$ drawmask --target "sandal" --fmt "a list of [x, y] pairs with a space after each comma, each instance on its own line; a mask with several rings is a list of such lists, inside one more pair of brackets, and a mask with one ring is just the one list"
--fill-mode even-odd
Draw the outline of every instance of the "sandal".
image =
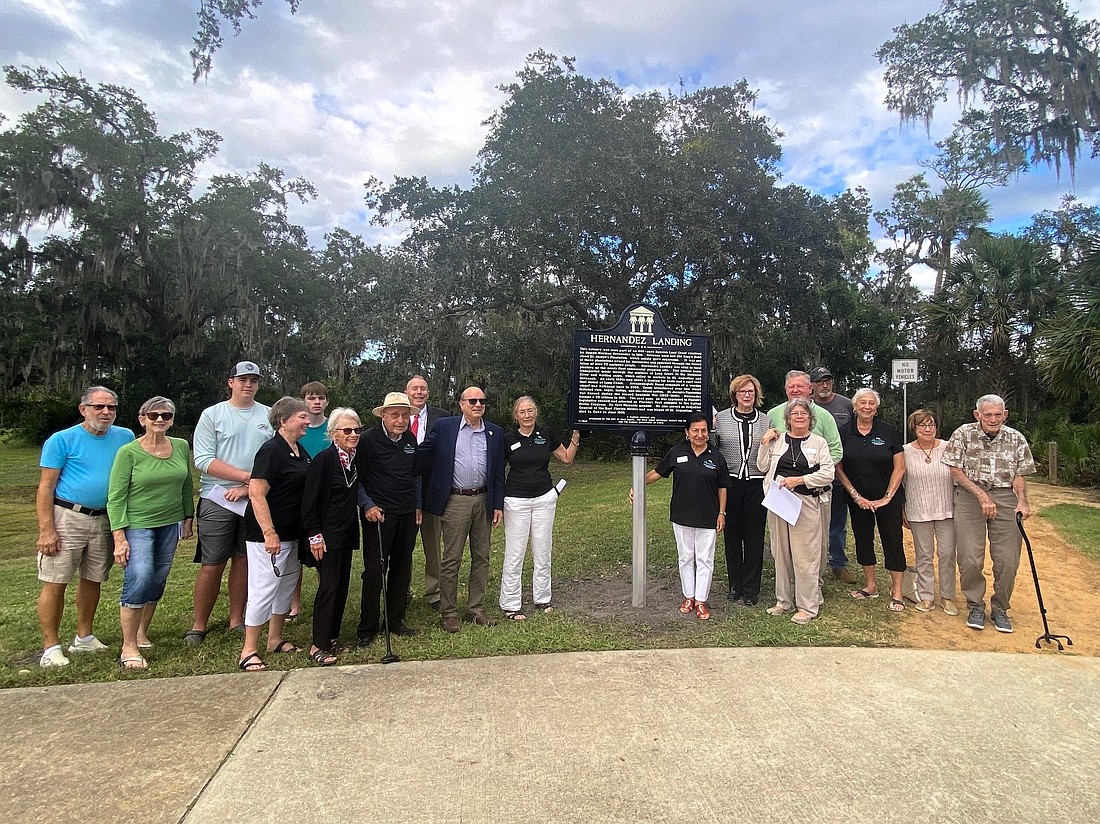
[[905, 605], [903, 601], [899, 599], [892, 598], [888, 607], [889, 611], [900, 612], [905, 610]]
[[272, 649], [269, 649], [268, 652], [274, 654], [293, 654], [301, 652], [301, 649], [297, 647], [289, 641], [283, 640], [277, 646]]
[[850, 592], [850, 597], [857, 600], [874, 599], [880, 598], [877, 592], [869, 592], [864, 589], [859, 589]]
[[538, 603], [534, 604], [534, 608], [544, 613], [550, 613], [554, 611], [554, 607], [551, 603], [547, 602], [548, 603]]
[[690, 614], [693, 610], [695, 606], [694, 599], [686, 597], [679, 607], [679, 612], [685, 615]]
[[138, 655], [133, 657], [121, 657], [119, 660], [120, 667], [124, 669], [146, 669], [148, 666], [146, 659], [142, 656]]
[[252, 672], [263, 671], [267, 669], [265, 662], [261, 659], [258, 653], [252, 653], [239, 661], [238, 666], [241, 671]]
[[285, 622], [288, 623], [293, 623], [297, 621], [300, 615], [300, 612], [292, 612], [286, 615]]
[[320, 666], [329, 666], [335, 664], [337, 660], [336, 656], [329, 651], [318, 648], [317, 650], [311, 653], [309, 657], [317, 664]]
[[208, 631], [192, 629], [184, 634], [183, 641], [189, 646], [196, 647], [201, 645], [204, 641]]
[[516, 610], [518, 611], [504, 611], [503, 615], [505, 619], [513, 621], [526, 621], [526, 616], [522, 611]]
[[695, 609], [698, 620], [709, 620], [711, 617], [711, 613], [706, 603], [707, 602], [697, 602]]

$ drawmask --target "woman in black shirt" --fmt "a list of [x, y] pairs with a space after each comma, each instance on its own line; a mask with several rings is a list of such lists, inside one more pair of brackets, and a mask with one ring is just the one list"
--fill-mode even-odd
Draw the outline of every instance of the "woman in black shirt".
[[330, 413], [326, 433], [332, 444], [320, 451], [310, 464], [303, 494], [303, 527], [309, 543], [299, 552], [304, 562], [318, 569], [318, 587], [314, 601], [312, 646], [309, 655], [318, 665], [327, 666], [336, 663], [336, 654], [341, 648], [339, 638], [349, 589], [352, 558], [359, 545], [359, 521], [357, 503], [359, 487], [355, 456], [363, 428], [356, 410], [349, 408], [338, 408]]
[[297, 398], [283, 397], [271, 407], [269, 421], [276, 434], [256, 452], [249, 485], [249, 503], [245, 512], [244, 531], [248, 561], [248, 586], [243, 647], [239, 659], [239, 669], [251, 672], [267, 669], [257, 650], [263, 626], [268, 623], [267, 652], [272, 653], [297, 653], [299, 649], [281, 636], [301, 567], [297, 554], [302, 531], [302, 496], [310, 457], [298, 443], [310, 423], [305, 403]]
[[[707, 415], [697, 411], [690, 416], [685, 431], [686, 441], [671, 448], [657, 466], [648, 472], [644, 480], [647, 485], [663, 477], [674, 475], [670, 514], [677, 546], [680, 577], [684, 599], [678, 610], [685, 615], [694, 612], [699, 620], [708, 620], [712, 616], [707, 603], [712, 580], [717, 532], [724, 527], [727, 490], [731, 482], [725, 460], [720, 452], [709, 444], [709, 420]], [[633, 503], [633, 489], [629, 497]]]
[[563, 445], [551, 431], [537, 424], [538, 408], [531, 396], [522, 396], [514, 402], [512, 412], [518, 428], [504, 435], [505, 460], [508, 466], [504, 503], [505, 551], [498, 605], [510, 620], [526, 620], [522, 610], [521, 576], [528, 540], [531, 545], [533, 560], [532, 593], [535, 607], [545, 612], [551, 611], [551, 568], [552, 536], [558, 492], [554, 487], [549, 470], [549, 460], [551, 455], [567, 465], [573, 461], [580, 439], [580, 433], [574, 429], [568, 446]]

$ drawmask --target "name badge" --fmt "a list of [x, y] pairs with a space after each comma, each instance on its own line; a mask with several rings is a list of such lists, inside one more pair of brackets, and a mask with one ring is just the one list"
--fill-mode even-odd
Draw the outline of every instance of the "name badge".
[[803, 447], [802, 451], [804, 455], [807, 459], [811, 461], [817, 457], [818, 451], [816, 447]]
[[510, 451], [514, 451], [521, 447], [521, 442], [517, 441], [510, 446]]
[[680, 456], [676, 459], [676, 463], [685, 463], [689, 460], [687, 456]]

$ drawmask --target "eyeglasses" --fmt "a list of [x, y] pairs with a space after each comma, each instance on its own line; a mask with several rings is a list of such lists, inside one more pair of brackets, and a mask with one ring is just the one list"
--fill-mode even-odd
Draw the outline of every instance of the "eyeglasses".
[[173, 420], [174, 413], [170, 411], [164, 411], [162, 412], [148, 412], [144, 413], [144, 417], [152, 421], [164, 420], [165, 422]]
[[464, 401], [475, 406], [487, 404], [487, 398], [469, 398]]
[[273, 570], [274, 574], [277, 578], [281, 576], [281, 572], [278, 568], [276, 564], [276, 555], [271, 553], [270, 557]]
[[350, 436], [354, 434], [360, 434], [364, 431], [364, 427], [345, 427], [341, 428], [337, 428], [335, 431], [339, 432], [346, 436]]
[[115, 404], [86, 404], [86, 406], [97, 412], [100, 412], [105, 410], [113, 412], [117, 411], [119, 405]]
[[933, 421], [926, 421], [915, 424], [915, 428], [926, 428], [928, 427], [935, 428], [937, 424]]
[[740, 395], [755, 395], [755, 388], [749, 388], [747, 389], [742, 389], [736, 390], [735, 394]]

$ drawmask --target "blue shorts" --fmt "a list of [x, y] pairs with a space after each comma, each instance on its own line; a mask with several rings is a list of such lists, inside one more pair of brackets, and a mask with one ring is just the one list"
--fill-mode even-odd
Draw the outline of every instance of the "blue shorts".
[[140, 608], [160, 600], [163, 595], [168, 575], [171, 569], [175, 550], [178, 543], [180, 527], [178, 522], [154, 528], [125, 528], [125, 534], [130, 546], [129, 559], [125, 568], [120, 601], [121, 607]]

